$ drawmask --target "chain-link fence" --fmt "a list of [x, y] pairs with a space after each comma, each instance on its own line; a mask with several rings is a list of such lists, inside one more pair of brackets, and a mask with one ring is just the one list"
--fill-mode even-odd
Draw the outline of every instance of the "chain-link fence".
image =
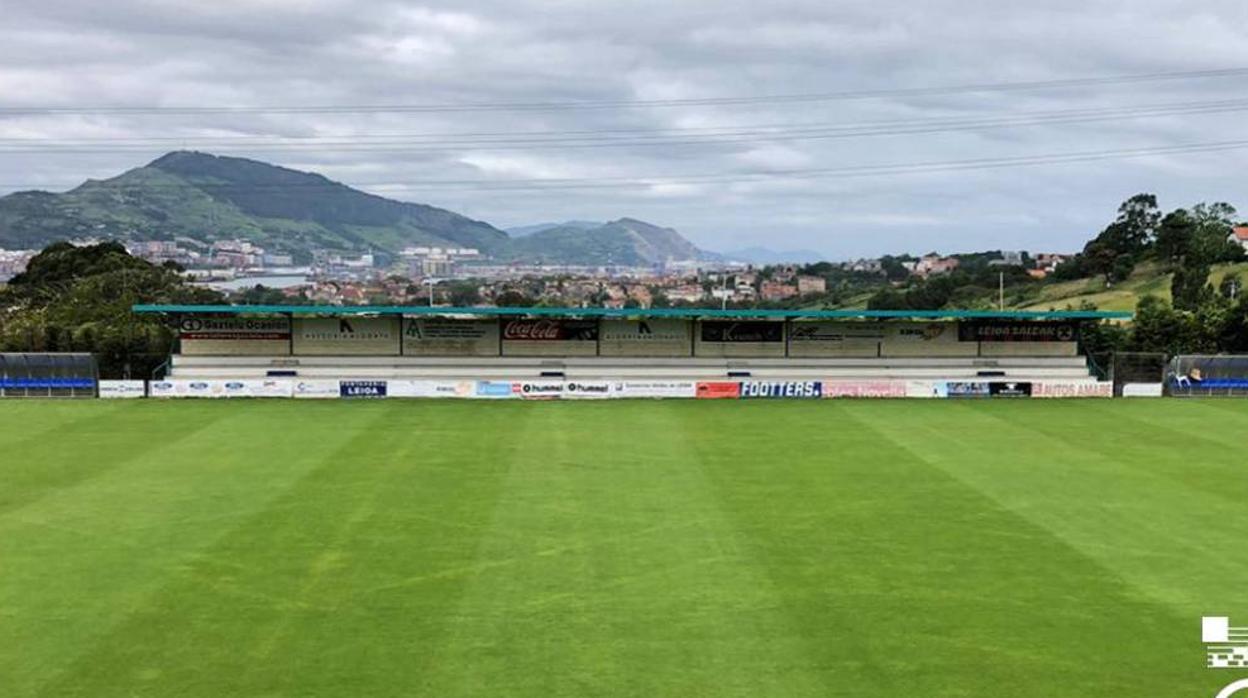
[[1111, 370], [1115, 397], [1154, 394], [1160, 397], [1165, 379], [1167, 357], [1165, 353], [1118, 352], [1113, 355]]

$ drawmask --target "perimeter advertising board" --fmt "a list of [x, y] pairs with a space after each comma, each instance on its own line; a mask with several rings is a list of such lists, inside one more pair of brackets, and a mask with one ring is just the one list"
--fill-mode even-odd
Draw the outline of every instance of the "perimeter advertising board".
[[943, 322], [895, 322], [886, 324], [879, 354], [884, 357], [973, 357], [977, 355], [978, 343], [959, 341], [959, 333], [955, 323]]
[[141, 380], [99, 380], [98, 385], [98, 396], [102, 399], [132, 399], [146, 397], [146, 383]]
[[735, 399], [740, 397], [741, 384], [739, 382], [717, 381], [711, 381], [707, 382], [697, 382], [695, 390], [695, 397], [699, 399]]
[[835, 380], [833, 381], [824, 381], [822, 385], [822, 395], [826, 398], [903, 398], [908, 396], [906, 381], [896, 380], [853, 381], [845, 380]]
[[607, 399], [615, 397], [611, 383], [604, 381], [567, 381], [564, 385], [562, 399]]
[[885, 324], [861, 322], [860, 323], [813, 321], [794, 321], [789, 328], [789, 356], [811, 358], [823, 357], [862, 358], [873, 358], [878, 356], [880, 344], [884, 338]]
[[740, 383], [740, 397], [744, 399], [773, 398], [818, 398], [822, 396], [822, 383], [818, 381], [748, 381]]
[[494, 320], [476, 320], [441, 318], [408, 318], [403, 321], [403, 337], [402, 350], [404, 355], [423, 356], [498, 356], [500, 352], [499, 343], [499, 323]]
[[624, 357], [689, 357], [692, 352], [693, 323], [689, 320], [656, 318], [637, 320], [603, 320], [600, 329], [600, 352], [601, 356]]
[[976, 320], [959, 322], [959, 338], [965, 342], [979, 342], [979, 353], [983, 356], [1074, 356], [1078, 354], [1077, 345], [1079, 326], [1077, 322]]
[[1109, 398], [1113, 396], [1113, 384], [1109, 382], [1075, 381], [1034, 382], [1031, 396], [1041, 398]]
[[523, 357], [558, 356], [593, 356], [597, 354], [599, 333], [597, 320], [537, 319], [506, 319], [501, 321], [502, 355]]
[[613, 397], [620, 398], [693, 398], [697, 396], [697, 384], [692, 381], [629, 381], [613, 383]]
[[288, 398], [292, 396], [292, 382], [287, 379], [167, 379], [158, 381], [152, 381], [149, 386], [151, 397], [205, 398]]
[[785, 336], [784, 323], [771, 321], [708, 321], [699, 321], [696, 339], [695, 356], [704, 357], [732, 357], [783, 358], [785, 354]]
[[397, 356], [400, 352], [400, 320], [396, 317], [343, 317], [339, 318], [299, 318], [294, 321], [294, 349], [296, 355], [363, 356]]
[[231, 316], [192, 316], [181, 318], [178, 322], [180, 353], [187, 355], [253, 355], [266, 356], [289, 355], [291, 346], [291, 327], [289, 318], [254, 318]]

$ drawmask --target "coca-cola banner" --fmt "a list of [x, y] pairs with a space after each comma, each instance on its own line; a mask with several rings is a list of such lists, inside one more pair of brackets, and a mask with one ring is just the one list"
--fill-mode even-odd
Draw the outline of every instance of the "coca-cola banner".
[[959, 339], [963, 341], [996, 342], [1075, 342], [1078, 336], [1078, 324], [1074, 322], [1060, 322], [977, 320], [960, 322], [958, 327]]
[[701, 321], [694, 355], [708, 357], [783, 357], [785, 353], [785, 338], [784, 323], [768, 321]]
[[506, 356], [592, 356], [598, 354], [599, 323], [594, 320], [538, 319], [507, 319], [501, 323], [502, 354]]

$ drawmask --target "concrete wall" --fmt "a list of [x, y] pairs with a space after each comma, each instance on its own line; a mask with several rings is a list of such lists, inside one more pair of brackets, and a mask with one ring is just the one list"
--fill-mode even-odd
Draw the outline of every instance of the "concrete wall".
[[870, 358], [878, 356], [880, 344], [885, 335], [885, 324], [876, 322], [797, 321], [789, 325], [789, 356], [801, 358]]
[[499, 356], [499, 324], [497, 320], [467, 320], [440, 318], [409, 318], [404, 320], [403, 354], [418, 356]]
[[695, 341], [695, 356], [719, 358], [783, 358], [785, 354], [784, 323], [768, 321], [700, 321], [698, 325]]
[[693, 321], [678, 319], [614, 320], [603, 319], [600, 328], [600, 352], [602, 356], [625, 357], [689, 357], [692, 353]]
[[181, 346], [180, 353], [187, 355], [217, 355], [280, 356], [290, 354], [291, 326], [288, 318], [251, 318], [227, 316], [197, 316], [181, 318], [178, 325]]
[[395, 356], [400, 354], [400, 319], [396, 317], [369, 318], [363, 317], [344, 317], [340, 318], [296, 318], [294, 322], [294, 355], [366, 355]]
[[957, 322], [891, 322], [886, 324], [885, 335], [881, 345], [881, 357], [973, 357], [978, 355], [978, 342], [959, 342]]

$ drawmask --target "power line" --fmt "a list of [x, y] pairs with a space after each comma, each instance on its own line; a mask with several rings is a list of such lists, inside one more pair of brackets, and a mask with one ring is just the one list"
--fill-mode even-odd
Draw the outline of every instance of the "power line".
[[206, 148], [219, 151], [280, 152], [416, 152], [443, 153], [477, 149], [486, 150], [588, 149], [648, 146], [723, 145], [925, 134], [1036, 126], [1089, 123], [1182, 115], [1214, 114], [1248, 110], [1248, 99], [1200, 103], [1177, 103], [1082, 110], [1024, 113], [1011, 117], [983, 117], [887, 122], [900, 125], [893, 127], [863, 124], [792, 127], [743, 127], [733, 131], [723, 127], [707, 127], [714, 130], [682, 134], [660, 130], [619, 138], [594, 138], [590, 136], [508, 139], [469, 139], [458, 141], [423, 142], [428, 135], [415, 134], [409, 138], [398, 134], [386, 136], [366, 136], [344, 140], [317, 140], [313, 138], [278, 140], [223, 141], [218, 139], [160, 139], [151, 143], [140, 137], [130, 140], [124, 138], [50, 142], [39, 146], [26, 145], [34, 139], [0, 139], [0, 153], [81, 154], [145, 152], [174, 143], [183, 148]]
[[0, 115], [60, 115], [83, 114], [157, 115], [233, 114], [306, 114], [413, 113], [580, 110], [632, 108], [665, 108], [689, 106], [718, 106], [836, 101], [945, 95], [961, 93], [1021, 91], [1195, 79], [1215, 79], [1237, 77], [1248, 74], [1248, 68], [1219, 69], [1035, 81], [969, 84], [947, 86], [748, 96], [652, 100], [597, 100], [575, 101], [453, 103], [434, 104], [354, 105], [178, 106], [140, 105], [52, 106], [18, 106], [0, 107]]
[[[356, 187], [369, 187], [407, 191], [456, 189], [493, 191], [500, 190], [530, 190], [539, 191], [588, 188], [649, 187], [677, 184], [724, 184], [751, 183], [790, 179], [830, 179], [887, 176], [1020, 167], [1127, 159], [1164, 155], [1226, 151], [1248, 148], [1248, 140], [1226, 141], [1129, 149], [1073, 152], [1011, 157], [866, 165], [830, 168], [777, 170], [736, 173], [714, 173], [644, 177], [602, 177], [518, 179], [501, 181], [473, 180], [426, 180], [410, 183], [356, 183]], [[305, 190], [318, 188], [337, 189], [347, 185], [327, 180], [319, 182], [256, 184], [232, 183], [142, 183], [125, 185], [132, 191], [193, 188], [205, 190], [244, 189], [251, 191]], [[4, 188], [19, 189], [42, 185], [0, 184]]]

